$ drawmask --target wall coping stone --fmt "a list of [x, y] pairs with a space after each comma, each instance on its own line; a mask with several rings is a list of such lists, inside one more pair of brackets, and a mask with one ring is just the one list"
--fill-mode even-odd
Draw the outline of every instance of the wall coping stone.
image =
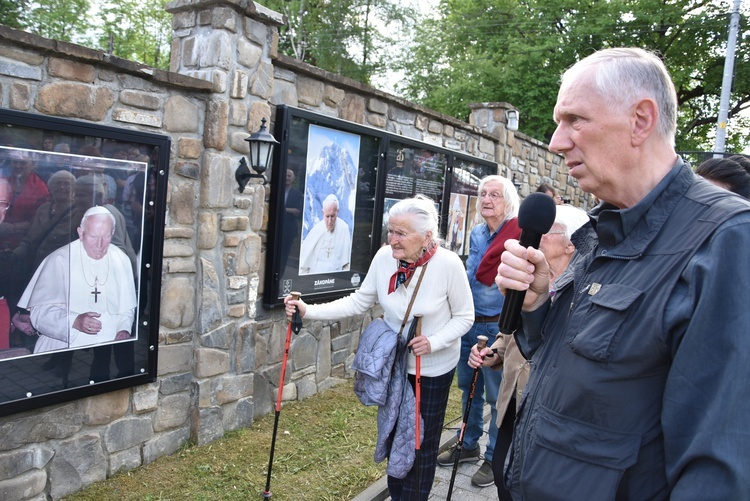
[[288, 25], [286, 16], [250, 0], [174, 0], [165, 6], [166, 11], [173, 14], [178, 12], [182, 12], [194, 10], [200, 10], [214, 6], [227, 6], [252, 18], [262, 21], [266, 24], [277, 27]]
[[73, 60], [105, 66], [118, 72], [132, 74], [151, 81], [167, 86], [208, 93], [212, 92], [212, 83], [207, 81], [172, 72], [162, 70], [111, 55], [101, 51], [66, 42], [54, 40], [8, 27], [0, 24], [0, 40], [6, 41], [18, 46], [32, 48], [54, 57], [67, 56]]

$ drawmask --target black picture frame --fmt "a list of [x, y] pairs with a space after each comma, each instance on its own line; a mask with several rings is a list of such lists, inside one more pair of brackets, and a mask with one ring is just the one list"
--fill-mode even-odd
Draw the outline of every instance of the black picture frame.
[[[273, 187], [270, 203], [267, 263], [264, 293], [264, 306], [272, 308], [283, 304], [283, 297], [293, 290], [301, 292], [307, 301], [320, 301], [343, 296], [356, 289], [364, 278], [377, 245], [372, 236], [374, 219], [378, 219], [377, 196], [378, 172], [384, 152], [386, 136], [383, 132], [293, 107], [279, 106], [276, 113], [275, 134], [280, 143], [276, 150], [271, 179]], [[323, 201], [333, 193], [339, 198], [339, 220], [345, 223], [350, 233], [349, 264], [343, 263], [345, 269], [320, 271], [313, 266], [303, 266], [303, 244], [315, 225], [319, 223]], [[289, 192], [285, 188], [288, 169], [296, 175]]]
[[[387, 210], [399, 200], [419, 193], [432, 198], [441, 217], [441, 231], [444, 235], [448, 227], [448, 204], [443, 203], [454, 190], [468, 198], [471, 192], [475, 198], [479, 179], [485, 175], [498, 173], [496, 163], [378, 129], [364, 126], [295, 107], [283, 105], [277, 107], [274, 133], [280, 143], [275, 152], [271, 176], [272, 190], [270, 198], [267, 257], [263, 298], [264, 307], [273, 308], [283, 305], [283, 298], [292, 291], [300, 292], [307, 302], [322, 302], [345, 296], [354, 291], [365, 277], [371, 261], [378, 249], [386, 243]], [[350, 230], [351, 253], [348, 268], [310, 272], [315, 268], [300, 265], [309, 262], [311, 245], [302, 244], [322, 215], [314, 218], [310, 215], [322, 212], [322, 201], [333, 191], [350, 201], [346, 208], [339, 202], [339, 217]], [[335, 254], [334, 246], [317, 239], [319, 252], [326, 251], [326, 259]], [[293, 180], [287, 191], [287, 171], [293, 171]], [[468, 255], [468, 232], [465, 250]], [[342, 257], [335, 263], [344, 262]]]
[[[158, 326], [167, 184], [171, 139], [164, 135], [0, 108], [0, 175], [13, 184], [12, 204], [3, 221], [0, 225], [0, 264], [4, 271], [0, 284], [0, 295], [5, 299], [11, 324], [8, 328], [8, 347], [0, 344], [0, 416], [156, 381]], [[88, 232], [86, 239], [81, 236], [81, 217], [93, 206], [99, 206], [102, 219], [113, 220], [111, 236], [104, 237], [103, 254], [92, 255], [87, 239], [93, 241], [95, 213], [84, 226]], [[82, 328], [80, 310], [92, 310], [102, 321]], [[56, 318], [46, 308], [53, 303]], [[5, 325], [0, 310], [0, 330]]]

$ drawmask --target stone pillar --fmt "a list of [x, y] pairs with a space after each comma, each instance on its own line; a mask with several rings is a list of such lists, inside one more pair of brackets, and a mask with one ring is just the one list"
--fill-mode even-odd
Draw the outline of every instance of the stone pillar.
[[[251, 424], [254, 412], [253, 390], [256, 373], [247, 371], [247, 332], [254, 332], [260, 275], [264, 266], [261, 248], [268, 218], [265, 201], [270, 187], [255, 179], [240, 193], [234, 174], [241, 158], [249, 153], [248, 135], [258, 130], [262, 119], [273, 120], [271, 105], [274, 85], [273, 61], [278, 55], [278, 27], [285, 23], [282, 15], [251, 1], [243, 0], [175, 0], [165, 7], [173, 16], [173, 36], [170, 70], [209, 82], [212, 87], [201, 114], [204, 123], [199, 154], [192, 157], [199, 163], [197, 175], [174, 183], [172, 191], [195, 196], [197, 205], [191, 222], [197, 239], [195, 248], [194, 299], [198, 309], [193, 325], [196, 335], [192, 340], [192, 391], [190, 433], [196, 443], [206, 443], [222, 436], [225, 431]], [[172, 278], [167, 276], [165, 290], [171, 290], [169, 283]], [[162, 321], [162, 328], [175, 326], [174, 319], [168, 326]], [[173, 198], [190, 199], [175, 192]], [[179, 222], [185, 223], [191, 218], [183, 217]]]
[[495, 155], [498, 165], [498, 174], [510, 178], [519, 189], [519, 194], [523, 194], [528, 192], [526, 185], [528, 181], [527, 173], [524, 172], [524, 162], [519, 160], [517, 151], [514, 151], [519, 143], [516, 139], [516, 132], [508, 128], [508, 110], [519, 110], [508, 102], [485, 102], [468, 104], [471, 111], [469, 118], [470, 124], [480, 128], [497, 138]]
[[508, 111], [511, 110], [518, 112], [517, 108], [511, 104], [506, 102], [487, 102], [483, 103], [472, 103], [468, 105], [471, 111], [469, 119], [470, 124], [485, 130], [491, 134], [496, 136], [502, 141], [506, 140], [503, 136], [508, 128]]

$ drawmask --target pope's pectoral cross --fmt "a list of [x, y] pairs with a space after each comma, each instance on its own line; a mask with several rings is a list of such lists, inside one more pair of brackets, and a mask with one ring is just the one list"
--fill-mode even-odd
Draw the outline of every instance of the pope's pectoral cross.
[[98, 295], [102, 293], [103, 292], [98, 291], [98, 289], [96, 285], [91, 293], [93, 296], [94, 294], [95, 303], [99, 302], [98, 301]]

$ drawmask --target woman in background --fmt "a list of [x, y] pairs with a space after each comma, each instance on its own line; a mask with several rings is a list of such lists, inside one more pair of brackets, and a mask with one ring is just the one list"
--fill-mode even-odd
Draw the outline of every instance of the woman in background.
[[715, 185], [739, 195], [750, 200], [750, 159], [740, 155], [733, 156], [724, 158], [710, 158], [699, 165], [696, 170], [696, 173], [710, 182]]

